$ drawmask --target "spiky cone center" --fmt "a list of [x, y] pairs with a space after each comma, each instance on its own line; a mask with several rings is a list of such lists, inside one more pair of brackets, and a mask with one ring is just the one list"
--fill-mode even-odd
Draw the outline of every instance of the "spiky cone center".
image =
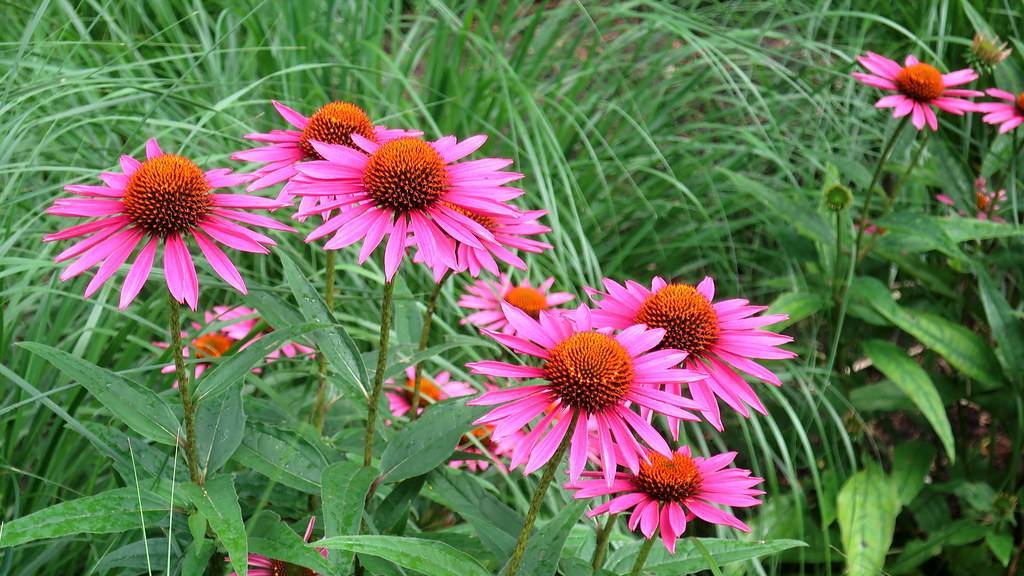
[[196, 352], [196, 358], [217, 358], [222, 356], [229, 351], [234, 341], [227, 336], [219, 333], [212, 333], [201, 336], [193, 340], [192, 345]]
[[523, 286], [517, 286], [509, 289], [503, 298], [507, 303], [523, 311], [535, 319], [539, 319], [540, 312], [548, 309], [549, 306], [545, 295], [535, 288]]
[[270, 570], [271, 576], [318, 576], [318, 573], [311, 569], [279, 560], [272, 560]]
[[716, 312], [710, 302], [692, 286], [681, 284], [670, 284], [648, 297], [641, 306], [636, 316], [635, 322], [645, 324], [651, 328], [660, 328], [667, 331], [659, 347], [686, 351], [692, 356], [701, 356], [708, 352], [718, 338], [718, 320]]
[[[430, 398], [434, 403], [443, 399], [443, 391], [432, 381], [424, 377], [420, 377], [420, 394], [421, 398]], [[411, 403], [415, 386], [415, 380], [409, 377], [400, 392], [407, 401]]]
[[123, 212], [137, 227], [150, 234], [164, 236], [185, 232], [200, 223], [212, 207], [211, 189], [202, 170], [188, 159], [178, 155], [163, 155], [146, 161], [129, 177], [123, 197]]
[[934, 67], [924, 62], [902, 68], [896, 76], [894, 82], [901, 93], [914, 100], [921, 103], [929, 102], [941, 96], [945, 88], [941, 73]]
[[357, 134], [371, 141], [376, 140], [372, 122], [364, 110], [357, 105], [341, 101], [335, 101], [324, 105], [310, 117], [298, 144], [308, 158], [320, 160], [322, 157], [309, 142], [315, 141], [355, 148], [352, 135]]
[[436, 204], [448, 188], [449, 179], [444, 160], [438, 152], [427, 142], [414, 138], [402, 138], [383, 144], [370, 157], [363, 178], [363, 183], [369, 197], [380, 207], [399, 213], [426, 209]]
[[494, 218], [474, 212], [452, 203], [448, 202], [442, 202], [443, 205], [451, 209], [481, 225], [484, 228], [489, 231], [493, 231], [497, 228], [497, 223]]
[[634, 372], [632, 359], [627, 350], [611, 336], [595, 332], [581, 332], [573, 334], [555, 346], [544, 364], [545, 378], [549, 381], [551, 389], [563, 404], [590, 413], [600, 412], [621, 402], [628, 392], [634, 379]]
[[648, 461], [640, 462], [640, 470], [634, 481], [641, 490], [651, 497], [661, 502], [682, 502], [700, 493], [703, 481], [700, 471], [695, 461], [689, 456], [676, 452], [670, 458], [656, 452], [652, 452], [648, 454]]
[[1024, 114], [1024, 92], [1022, 92], [1016, 97], [1015, 104], [1019, 113]]
[[987, 212], [991, 207], [992, 202], [992, 198], [986, 194], [977, 190], [975, 193], [976, 205], [977, 210], [981, 212]]

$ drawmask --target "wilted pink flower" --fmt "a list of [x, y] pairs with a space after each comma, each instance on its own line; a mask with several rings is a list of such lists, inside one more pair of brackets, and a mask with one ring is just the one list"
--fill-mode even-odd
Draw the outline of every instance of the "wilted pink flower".
[[85, 290], [85, 297], [91, 296], [128, 260], [141, 241], [143, 246], [128, 273], [122, 288], [119, 307], [124, 310], [137, 295], [149, 277], [159, 247], [163, 245], [163, 266], [167, 287], [174, 298], [196, 310], [200, 286], [187, 242], [191, 236], [216, 273], [240, 292], [246, 293], [246, 286], [239, 272], [218, 245], [223, 244], [244, 252], [268, 253], [267, 247], [275, 245], [275, 241], [238, 223], [278, 230], [294, 231], [271, 218], [237, 209], [274, 209], [287, 204], [250, 195], [212, 193], [214, 189], [239, 185], [252, 179], [251, 175], [231, 173], [229, 169], [202, 170], [186, 157], [162, 152], [154, 138], [146, 143], [147, 160], [141, 162], [129, 156], [120, 156], [123, 173], [107, 172], [99, 174], [106, 186], [70, 185], [64, 189], [83, 197], [59, 199], [47, 210], [48, 214], [70, 217], [99, 218], [44, 237], [45, 242], [88, 236], [60, 253], [54, 260], [60, 262], [77, 257], [60, 275], [61, 280], [68, 280], [97, 265], [99, 269]]
[[912, 54], [906, 57], [903, 66], [892, 60], [872, 52], [868, 52], [863, 56], [856, 57], [859, 63], [871, 73], [854, 72], [853, 77], [866, 85], [897, 93], [882, 98], [875, 104], [875, 108], [894, 108], [893, 117], [899, 118], [910, 114], [913, 125], [920, 131], [927, 123], [934, 132], [938, 127], [938, 120], [931, 106], [958, 116], [975, 110], [975, 104], [961, 98], [983, 96], [980, 91], [951, 88], [975, 81], [979, 75], [971, 69], [963, 69], [947, 74], [942, 74], [932, 65], [919, 62]]
[[668, 456], [651, 451], [646, 461], [641, 463], [639, 472], [628, 473], [618, 472], [610, 486], [603, 480], [598, 472], [584, 472], [583, 476], [587, 479], [572, 483], [566, 487], [576, 491], [575, 498], [581, 499], [615, 495], [615, 497], [587, 512], [590, 518], [604, 513], [617, 514], [633, 509], [627, 524], [632, 531], [639, 527], [645, 538], [652, 539], [660, 527], [660, 535], [667, 550], [674, 554], [676, 540], [686, 532], [687, 523], [697, 518], [710, 523], [729, 526], [750, 533], [749, 527], [733, 515], [718, 508], [712, 504], [734, 507], [752, 507], [762, 503], [755, 497], [765, 493], [752, 487], [762, 482], [761, 478], [750, 476], [750, 470], [726, 467], [737, 457], [735, 452], [724, 453], [710, 458], [693, 457], [689, 448], [684, 446]]
[[[689, 390], [694, 400], [699, 403], [706, 418], [720, 431], [722, 426], [717, 397], [745, 417], [749, 417], [747, 405], [762, 413], [767, 413], [757, 396], [737, 370], [774, 385], [781, 385], [779, 378], [754, 359], [790, 359], [796, 354], [776, 347], [792, 341], [791, 337], [759, 329], [786, 319], [784, 314], [757, 316], [766, 306], [751, 306], [744, 298], [714, 302], [715, 288], [713, 278], [707, 277], [695, 287], [684, 284], [670, 284], [660, 277], [654, 277], [650, 289], [631, 281], [623, 285], [609, 279], [604, 280], [605, 293], [593, 291], [598, 309], [593, 311], [594, 324], [599, 327], [623, 328], [637, 324], [666, 330], [661, 347], [686, 351], [685, 368], [708, 377], [689, 383]], [[681, 391], [680, 383], [665, 383], [665, 389], [675, 395]], [[678, 437], [678, 421], [670, 416], [669, 425], [674, 437]]]
[[551, 309], [574, 299], [574, 295], [563, 292], [548, 293], [555, 280], [551, 276], [534, 288], [528, 279], [524, 279], [517, 285], [513, 285], [508, 276], [503, 274], [498, 277], [498, 282], [490, 280], [479, 280], [468, 286], [458, 302], [459, 306], [471, 310], [477, 310], [461, 320], [461, 324], [472, 324], [487, 330], [513, 334], [515, 330], [504, 315], [503, 304], [508, 304], [517, 308], [536, 319], [542, 311]]

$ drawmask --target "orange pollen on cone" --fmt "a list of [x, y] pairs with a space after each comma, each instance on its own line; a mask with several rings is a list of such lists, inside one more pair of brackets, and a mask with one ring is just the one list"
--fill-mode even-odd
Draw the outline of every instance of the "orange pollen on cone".
[[686, 351], [695, 356], [701, 355], [708, 351], [718, 338], [718, 317], [711, 303], [692, 286], [681, 284], [670, 284], [648, 297], [641, 306], [636, 317], [636, 322], [645, 324], [650, 328], [663, 328], [666, 332], [660, 347]]
[[448, 202], [442, 202], [443, 205], [460, 214], [470, 219], [479, 224], [488, 231], [493, 231], [497, 226], [496, 221], [491, 217], [474, 212], [452, 203]]
[[599, 412], [621, 402], [630, 389], [634, 378], [633, 361], [627, 350], [611, 336], [595, 332], [582, 332], [573, 334], [550, 350], [550, 355], [544, 364], [545, 378], [549, 381], [551, 389], [562, 402], [572, 408], [581, 409], [588, 413]]
[[302, 132], [299, 145], [309, 159], [322, 159], [321, 155], [311, 146], [310, 141], [315, 141], [355, 148], [352, 135], [357, 134], [372, 141], [376, 140], [372, 122], [366, 113], [359, 106], [347, 102], [335, 101], [324, 105], [310, 117], [306, 127]]
[[525, 312], [535, 319], [539, 319], [540, 312], [549, 308], [545, 295], [535, 288], [523, 286], [511, 287], [504, 297], [505, 302]]
[[271, 560], [270, 572], [272, 576], [316, 576], [319, 574], [311, 569], [289, 563], [279, 560]]
[[641, 490], [656, 500], [663, 502], [681, 502], [700, 493], [703, 479], [694, 459], [681, 453], [673, 453], [671, 458], [655, 452], [650, 452], [648, 456], [649, 462], [641, 461], [639, 474], [635, 477], [634, 482]]
[[129, 177], [123, 197], [123, 212], [138, 227], [150, 234], [164, 236], [184, 232], [201, 222], [212, 206], [211, 189], [202, 170], [188, 159], [177, 155], [164, 155], [146, 161]]
[[919, 63], [902, 68], [893, 81], [901, 93], [918, 102], [928, 102], [941, 96], [945, 89], [941, 73], [933, 66], [923, 63]]
[[1024, 112], [1024, 91], [1017, 96], [1015, 103], [1019, 111]]
[[196, 358], [215, 358], [223, 356], [232, 346], [233, 340], [227, 336], [219, 333], [213, 333], [201, 336], [192, 341], [192, 345], [196, 352]]
[[444, 161], [439, 153], [427, 142], [414, 138], [403, 138], [383, 144], [370, 157], [362, 180], [368, 195], [378, 205], [393, 212], [404, 213], [427, 208], [435, 204], [448, 188], [448, 176]]

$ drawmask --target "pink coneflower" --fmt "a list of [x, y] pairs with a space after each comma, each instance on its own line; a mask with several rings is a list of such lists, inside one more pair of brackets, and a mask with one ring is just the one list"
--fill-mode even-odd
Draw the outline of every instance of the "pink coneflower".
[[233, 174], [228, 168], [204, 171], [183, 156], [163, 153], [154, 138], [146, 143], [147, 159], [142, 163], [129, 156], [120, 156], [123, 173], [106, 172], [99, 174], [106, 186], [70, 185], [64, 189], [84, 198], [58, 199], [46, 212], [57, 216], [99, 218], [44, 237], [45, 242], [88, 236], [60, 253], [54, 260], [58, 262], [79, 257], [61, 273], [60, 280], [68, 280], [99, 264], [99, 269], [84, 292], [88, 298], [113, 275], [131, 256], [136, 246], [144, 240], [142, 248], [128, 273], [121, 292], [119, 308], [124, 309], [133, 301], [149, 277], [158, 247], [163, 244], [163, 266], [168, 289], [177, 302], [185, 302], [195, 311], [198, 301], [198, 280], [187, 242], [190, 235], [215, 272], [234, 288], [245, 294], [246, 286], [239, 272], [217, 244], [221, 243], [244, 252], [268, 253], [267, 247], [277, 244], [270, 238], [243, 226], [238, 222], [276, 230], [293, 231], [289, 227], [265, 216], [244, 212], [237, 209], [274, 209], [287, 204], [250, 195], [212, 193], [213, 189], [239, 185], [252, 179], [251, 175]]
[[1002, 134], [1011, 131], [1024, 122], [1024, 92], [1016, 96], [1009, 92], [995, 88], [990, 88], [985, 91], [989, 96], [1000, 99], [1005, 102], [984, 102], [976, 104], [977, 111], [986, 113], [982, 119], [985, 123], [1001, 125], [998, 132]]
[[461, 324], [472, 324], [486, 330], [502, 332], [508, 334], [514, 334], [514, 329], [505, 316], [502, 304], [509, 304], [521, 310], [536, 320], [541, 312], [575, 299], [573, 295], [565, 292], [548, 293], [555, 280], [551, 276], [534, 288], [528, 279], [524, 279], [517, 285], [513, 285], [508, 276], [503, 274], [498, 277], [498, 282], [487, 280], [478, 280], [466, 288], [466, 293], [461, 296], [458, 305], [469, 310], [477, 310], [461, 320]]
[[[994, 192], [988, 192], [986, 178], [978, 177], [974, 183], [974, 207], [977, 219], [982, 220], [991, 220], [995, 222], [1005, 222], [1005, 220], [997, 214], [1007, 196], [1006, 189], [1001, 189]], [[950, 197], [944, 194], [937, 194], [935, 197], [939, 202], [951, 207], [956, 207], [955, 201]], [[964, 210], [956, 210], [961, 217], [967, 216]]]
[[494, 158], [454, 163], [478, 149], [486, 140], [486, 136], [475, 136], [458, 143], [454, 137], [446, 137], [430, 143], [416, 138], [402, 138], [379, 145], [354, 133], [351, 138], [360, 150], [312, 141], [312, 145], [326, 160], [301, 163], [297, 167], [303, 178], [292, 182], [291, 191], [300, 196], [329, 196], [335, 198], [297, 215], [328, 214], [340, 210], [306, 237], [307, 242], [333, 234], [323, 247], [328, 250], [339, 249], [363, 240], [359, 261], [363, 263], [380, 244], [385, 236], [389, 236], [384, 261], [386, 279], [393, 278], [408, 246], [414, 243], [423, 253], [425, 263], [433, 269], [439, 263], [451, 269], [458, 269], [453, 240], [484, 250], [484, 242], [497, 242], [493, 234], [463, 211], [469, 211], [482, 216], [517, 216], [520, 212], [505, 202], [523, 194], [520, 189], [505, 187], [506, 183], [522, 178], [522, 174], [502, 171], [513, 161]]
[[[713, 302], [715, 289], [713, 278], [707, 277], [695, 287], [684, 284], [670, 284], [660, 277], [654, 277], [650, 290], [630, 280], [623, 286], [609, 279], [604, 280], [605, 293], [593, 291], [592, 296], [601, 296], [593, 315], [595, 325], [619, 328], [640, 324], [666, 331], [661, 347], [686, 351], [685, 367], [708, 377], [688, 384], [693, 400], [701, 404], [706, 417], [719, 431], [723, 428], [716, 396], [745, 417], [750, 417], [746, 404], [764, 414], [766, 410], [747, 382], [733, 370], [737, 369], [756, 378], [775, 385], [782, 385], [776, 375], [752, 359], [778, 359], [795, 357], [794, 353], [776, 347], [789, 342], [793, 338], [758, 329], [786, 319], [788, 315], [780, 314], [753, 317], [767, 307], [749, 305], [747, 300], [735, 299]], [[677, 395], [681, 389], [679, 383], [664, 383], [667, 391]], [[670, 416], [669, 423], [674, 437], [678, 438], [678, 421]]]
[[[207, 326], [219, 322], [220, 326], [216, 330], [200, 335], [190, 341], [189, 345], [183, 347], [183, 357], [190, 358], [194, 354], [197, 359], [222, 357], [238, 343], [250, 338], [236, 349], [243, 350], [270, 332], [269, 330], [254, 334], [252, 332], [259, 322], [257, 312], [253, 309], [241, 306], [232, 307], [222, 306], [215, 306], [212, 311], [204, 312], [204, 320]], [[266, 355], [265, 362], [270, 363], [283, 357], [290, 358], [298, 356], [312, 357], [315, 353], [314, 349], [294, 341], [288, 341]], [[194, 366], [194, 379], [198, 380], [209, 367], [210, 363], [200, 362]], [[161, 373], [175, 373], [175, 366], [171, 364], [163, 367]], [[201, 333], [204, 327], [193, 321], [192, 327], [196, 333]], [[165, 349], [171, 345], [166, 342], [153, 342], [155, 346]], [[181, 334], [183, 339], [188, 340], [189, 334], [183, 330]], [[261, 371], [259, 367], [254, 367], [252, 371], [257, 374]], [[173, 387], [177, 388], [178, 384], [175, 380]]]
[[[257, 142], [267, 142], [271, 145], [235, 152], [230, 158], [264, 164], [253, 173], [257, 178], [248, 186], [247, 191], [254, 191], [286, 181], [297, 174], [295, 164], [305, 160], [322, 160], [323, 158], [311, 145], [312, 141], [322, 142], [354, 148], [351, 135], [355, 134], [379, 144], [399, 138], [421, 136], [422, 132], [388, 128], [374, 124], [361, 107], [348, 102], [336, 101], [325, 104], [309, 118], [276, 101], [271, 101], [283, 119], [297, 129], [273, 130], [268, 133], [248, 133], [244, 138]], [[282, 189], [277, 200], [290, 202], [291, 196], [286, 189]]]
[[[477, 390], [463, 382], [451, 380], [450, 373], [446, 371], [439, 372], [433, 380], [426, 376], [421, 371], [420, 378], [420, 387], [421, 401], [417, 412], [421, 413], [425, 408], [424, 404], [437, 402], [451, 398], [476, 394]], [[406, 380], [399, 385], [393, 380], [387, 380], [385, 392], [392, 414], [397, 417], [407, 414], [411, 408], [412, 396], [415, 384], [415, 366], [410, 366], [405, 370]], [[430, 399], [423, 403], [422, 399]]]
[[[750, 476], [750, 470], [726, 467], [736, 458], [736, 452], [730, 452], [707, 458], [692, 456], [689, 448], [684, 446], [667, 457], [655, 452], [649, 453], [647, 461], [642, 462], [638, 473], [617, 473], [611, 486], [601, 479], [587, 479], [572, 483], [567, 487], [576, 491], [575, 498], [580, 499], [614, 495], [615, 497], [588, 512], [590, 518], [605, 513], [617, 514], [632, 509], [628, 524], [632, 531], [638, 527], [646, 538], [651, 539], [660, 527], [660, 535], [667, 550], [674, 555], [676, 540], [685, 532], [688, 522], [696, 518], [715, 524], [725, 525], [750, 533], [749, 527], [733, 515], [714, 506], [716, 504], [733, 507], [752, 507], [762, 503], [755, 497], [765, 493], [752, 487], [762, 482], [761, 478]], [[584, 478], [597, 478], [599, 472], [584, 472]]]
[[976, 80], [978, 76], [974, 70], [963, 69], [947, 74], [941, 74], [934, 66], [919, 62], [913, 55], [907, 55], [904, 67], [892, 60], [872, 52], [856, 58], [871, 74], [856, 72], [852, 75], [866, 85], [897, 93], [882, 98], [875, 104], [875, 108], [894, 108], [893, 117], [898, 118], [910, 115], [913, 125], [920, 131], [927, 123], [934, 132], [938, 127], [938, 120], [931, 106], [958, 116], [975, 110], [975, 104], [961, 98], [983, 96], [979, 91], [953, 88]]
[[692, 382], [705, 376], [677, 368], [686, 354], [676, 350], [654, 350], [665, 335], [664, 330], [633, 326], [614, 334], [609, 330], [597, 331], [591, 321], [591, 312], [585, 305], [563, 315], [541, 310], [538, 321], [519, 309], [506, 304], [502, 308], [516, 335], [485, 331], [489, 335], [515, 352], [544, 360], [540, 368], [495, 361], [468, 363], [474, 373], [502, 378], [539, 379], [544, 383], [487, 392], [469, 401], [470, 405], [501, 405], [477, 420], [475, 424], [494, 424], [493, 438], [499, 441], [522, 429], [540, 415], [541, 419], [520, 442], [515, 450], [528, 452], [524, 471], [527, 475], [547, 463], [565, 438], [572, 423], [578, 419], [569, 444], [570, 477], [574, 480], [579, 477], [588, 458], [588, 423], [596, 425], [607, 481], [612, 481], [618, 459], [614, 444], [618, 444], [622, 458], [631, 470], [637, 471], [646, 453], [634, 434], [639, 435], [652, 449], [670, 455], [668, 445], [650, 423], [631, 409], [631, 404], [680, 419], [697, 420], [688, 410], [700, 407], [691, 400], [653, 388], [656, 384]]
[[[289, 576], [294, 575], [317, 576], [318, 573], [308, 568], [280, 560], [272, 559], [260, 554], [248, 553], [248, 575], [253, 576]], [[309, 542], [315, 525], [315, 515], [310, 520], [303, 538], [303, 542]], [[324, 558], [328, 558], [328, 550], [323, 548], [316, 548]], [[230, 562], [230, 558], [225, 558], [225, 562]], [[233, 571], [230, 576], [238, 576]]]

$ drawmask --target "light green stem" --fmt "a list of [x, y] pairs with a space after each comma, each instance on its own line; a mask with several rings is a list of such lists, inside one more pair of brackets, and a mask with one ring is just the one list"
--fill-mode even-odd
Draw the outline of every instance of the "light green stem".
[[654, 543], [654, 537], [650, 538], [645, 538], [643, 543], [639, 551], [633, 566], [630, 572], [630, 576], [640, 576], [645, 565], [650, 552]]
[[[426, 349], [429, 343], [429, 339], [435, 311], [438, 298], [444, 284], [453, 272], [449, 269], [435, 285], [428, 300], [427, 307], [423, 317], [423, 323], [419, 342], [417, 352], [421, 352]], [[414, 370], [413, 389], [411, 398], [410, 419], [414, 419], [418, 418], [418, 410], [420, 402], [421, 391], [420, 372], [420, 364], [416, 363]]]

